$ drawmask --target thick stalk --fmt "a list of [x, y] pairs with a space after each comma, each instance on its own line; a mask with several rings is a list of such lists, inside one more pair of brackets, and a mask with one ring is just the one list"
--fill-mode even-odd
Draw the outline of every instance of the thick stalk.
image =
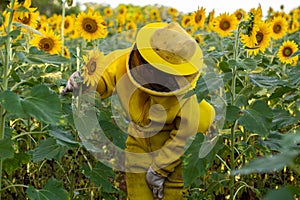
[[[2, 80], [1, 87], [2, 91], [3, 91], [7, 90], [8, 84], [8, 79], [9, 73], [11, 66], [11, 37], [8, 37], [5, 44], [6, 53], [5, 58], [5, 62], [3, 67], [2, 76]], [[4, 108], [0, 106], [0, 140], [3, 140], [5, 136], [5, 126], [6, 116], [6, 112]], [[7, 35], [8, 34], [11, 32], [12, 26], [13, 17], [14, 13], [13, 9], [12, 10], [10, 13], [8, 25], [6, 31]], [[0, 198], [1, 200], [2, 186], [2, 171], [3, 161], [4, 160], [0, 159]], [[13, 8], [14, 8], [15, 0], [11, 0], [11, 8]]]
[[65, 7], [66, 1], [64, 0], [62, 0], [62, 18], [61, 31], [61, 35], [62, 49], [62, 56], [64, 56], [64, 25], [65, 21], [64, 23], [65, 15]]
[[[234, 150], [235, 142], [235, 130], [237, 123], [237, 121], [235, 121], [231, 128], [231, 141], [230, 145], [231, 150], [230, 157], [230, 166], [231, 170], [234, 170], [235, 168], [235, 148]], [[237, 66], [233, 66], [232, 71], [231, 93], [232, 95], [231, 104], [234, 105], [235, 105], [236, 97], [236, 88], [237, 70]], [[239, 41], [240, 25], [235, 35], [235, 40], [233, 56], [234, 56], [234, 60], [237, 61], [239, 50]], [[234, 198], [234, 192], [235, 178], [234, 176], [230, 176], [230, 200], [233, 200]]]

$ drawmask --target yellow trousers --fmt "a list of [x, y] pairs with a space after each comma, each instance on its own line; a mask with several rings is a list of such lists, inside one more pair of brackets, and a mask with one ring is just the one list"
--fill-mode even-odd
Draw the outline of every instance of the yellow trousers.
[[[154, 200], [152, 192], [148, 186], [146, 180], [146, 173], [147, 169], [151, 166], [153, 160], [152, 156], [149, 152], [149, 141], [152, 150], [159, 149], [163, 142], [168, 136], [163, 133], [159, 133], [154, 136], [150, 138], [136, 138], [129, 136], [126, 142], [127, 146], [126, 151], [127, 149], [128, 154], [126, 154], [126, 166], [127, 170], [126, 174], [127, 194], [127, 200]], [[186, 199], [183, 197], [184, 189], [184, 184], [182, 176], [182, 172], [181, 163], [176, 166], [174, 171], [166, 178], [164, 185], [164, 200], [181, 200]]]

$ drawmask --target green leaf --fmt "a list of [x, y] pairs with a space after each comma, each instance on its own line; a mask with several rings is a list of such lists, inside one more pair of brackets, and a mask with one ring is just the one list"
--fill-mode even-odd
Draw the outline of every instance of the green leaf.
[[240, 114], [240, 109], [237, 107], [232, 105], [228, 105], [226, 109], [226, 120], [230, 122], [233, 122], [239, 118]]
[[7, 139], [0, 140], [0, 160], [4, 160], [7, 159], [12, 158], [14, 157], [14, 153], [13, 144], [11, 140], [12, 139], [7, 138]]
[[251, 108], [243, 110], [241, 110], [241, 115], [238, 120], [240, 125], [244, 126], [246, 129], [250, 131], [258, 134], [262, 136], [267, 136], [271, 128], [272, 122], [271, 120], [272, 116], [272, 112], [268, 105], [262, 101], [256, 101], [252, 106]]
[[25, 117], [32, 116], [39, 120], [43, 121], [47, 123], [52, 123], [54, 124], [58, 122], [62, 113], [61, 104], [60, 100], [57, 94], [51, 91], [44, 85], [37, 85], [31, 89], [31, 94], [24, 98], [22, 98], [14, 92], [10, 91], [5, 91], [0, 94], [0, 99], [3, 106], [7, 111], [20, 117]]
[[41, 141], [37, 148], [36, 148], [29, 153], [31, 153], [33, 162], [37, 162], [41, 161], [45, 159], [49, 160], [54, 159], [58, 160], [59, 159], [66, 153], [68, 149], [64, 146], [57, 144], [56, 140], [52, 138], [48, 138], [48, 139]]
[[23, 54], [21, 57], [20, 55], [18, 56], [24, 60], [21, 61], [26, 62], [27, 62], [31, 64], [46, 64], [44, 63], [52, 64], [61, 65], [59, 64], [69, 63], [70, 61], [70, 60], [64, 57], [57, 54], [49, 54], [43, 51], [39, 50], [35, 47], [31, 47], [30, 50], [29, 54]]
[[7, 35], [10, 37], [12, 37], [12, 39], [15, 39], [20, 35], [21, 31], [17, 29], [12, 31]]
[[22, 165], [22, 164], [26, 164], [30, 162], [31, 159], [29, 154], [25, 153], [15, 153], [13, 158], [9, 158], [5, 160], [4, 159], [3, 166], [4, 171], [10, 175], [17, 169], [21, 169]]
[[231, 70], [228, 62], [224, 61], [221, 61], [219, 64], [220, 69], [224, 72], [230, 72]]
[[215, 144], [214, 148], [209, 153], [206, 157], [200, 159], [199, 156], [199, 151], [201, 146], [204, 141], [204, 136], [202, 133], [198, 133], [193, 137], [189, 139], [187, 145], [186, 144], [186, 149], [182, 158], [182, 162], [183, 176], [185, 186], [189, 186], [198, 178], [196, 177], [202, 176], [206, 173], [207, 173], [208, 168], [212, 165], [216, 154], [222, 147], [221, 139], [218, 140], [217, 144]]
[[293, 194], [289, 189], [288, 187], [282, 187], [277, 190], [273, 190], [269, 191], [263, 199], [264, 200], [292, 200], [296, 199], [293, 196]]
[[29, 186], [27, 190], [26, 189], [26, 194], [27, 194], [29, 199], [32, 200], [69, 200], [70, 198], [67, 191], [64, 189], [63, 184], [59, 181], [53, 178], [50, 178], [43, 188], [39, 190], [34, 188], [33, 186]]
[[290, 165], [293, 161], [294, 158], [298, 155], [298, 151], [289, 151], [291, 152], [280, 153], [276, 155], [265, 156], [265, 157], [257, 159], [252, 161], [241, 169], [232, 171], [232, 175], [241, 174], [260, 173], [265, 173], [269, 172], [280, 171], [284, 167]]
[[57, 94], [49, 90], [49, 88], [44, 85], [37, 85], [31, 89], [31, 94], [22, 100], [21, 103], [23, 108], [26, 113], [42, 121], [54, 124], [58, 122], [62, 112], [61, 107], [61, 103], [59, 98]]
[[96, 166], [92, 169], [91, 170], [88, 166], [84, 166], [82, 167], [84, 171], [85, 176], [89, 178], [94, 183], [98, 186], [102, 186], [103, 187], [103, 191], [107, 193], [112, 193], [117, 191], [117, 190], [109, 180], [112, 178], [115, 179], [115, 174], [113, 170], [109, 167], [105, 165], [100, 162], [97, 162]]
[[244, 68], [245, 69], [254, 70], [256, 68], [257, 64], [255, 60], [251, 58], [246, 58], [242, 61]]
[[283, 110], [283, 109], [278, 108], [273, 110], [273, 114], [274, 116], [272, 121], [273, 127], [273, 129], [277, 129], [277, 130], [293, 124], [296, 124], [299, 119], [296, 118], [291, 115], [287, 110]]
[[11, 91], [4, 91], [0, 96], [1, 101], [1, 105], [9, 112], [13, 114], [15, 114], [19, 117], [23, 117], [27, 116], [27, 112], [26, 114], [21, 103], [21, 98], [15, 93]]
[[198, 102], [201, 102], [209, 93], [208, 87], [207, 87], [205, 79], [204, 79], [202, 75], [198, 81], [196, 85], [195, 90]]
[[266, 88], [269, 89], [274, 87], [275, 86], [281, 86], [286, 84], [286, 81], [282, 80], [280, 80], [276, 77], [272, 76], [268, 76], [258, 75], [250, 74], [249, 76], [252, 83], [257, 86], [262, 88]]
[[50, 126], [49, 135], [53, 137], [57, 140], [57, 144], [71, 148], [74, 148], [80, 146], [80, 142], [75, 141], [75, 140], [71, 133], [67, 131], [57, 128], [59, 127]]

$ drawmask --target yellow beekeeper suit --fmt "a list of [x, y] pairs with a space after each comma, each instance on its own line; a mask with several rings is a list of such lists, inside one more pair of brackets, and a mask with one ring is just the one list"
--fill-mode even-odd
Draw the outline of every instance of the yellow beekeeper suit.
[[[180, 157], [183, 153], [186, 140], [197, 132], [205, 132], [213, 121], [215, 113], [213, 107], [204, 100], [199, 104], [195, 95], [185, 96], [195, 85], [203, 64], [202, 51], [192, 38], [176, 23], [151, 23], [140, 30], [137, 35], [136, 43], [130, 49], [118, 50], [106, 55], [104, 63], [106, 67], [97, 86], [97, 90], [103, 98], [110, 97], [115, 90], [130, 122], [128, 130], [128, 138], [126, 142], [126, 177], [128, 200], [150, 200], [154, 199], [145, 177], [147, 169], [151, 166], [155, 172], [166, 178], [164, 184], [163, 199], [183, 199], [183, 181]], [[162, 78], [158, 82], [159, 74]], [[149, 75], [152, 69], [154, 74]]]

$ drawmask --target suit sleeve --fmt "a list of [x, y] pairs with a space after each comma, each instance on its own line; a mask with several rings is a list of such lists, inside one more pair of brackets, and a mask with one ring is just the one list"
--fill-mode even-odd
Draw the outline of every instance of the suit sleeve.
[[117, 50], [105, 56], [104, 63], [102, 64], [106, 67], [100, 78], [96, 90], [100, 93], [102, 100], [111, 96], [115, 88], [116, 84], [120, 77], [122, 77], [126, 72], [126, 62], [128, 54], [130, 50], [128, 49], [124, 49], [126, 50]]
[[185, 149], [186, 142], [188, 138], [197, 133], [199, 118], [200, 113], [196, 110], [199, 109], [196, 97], [194, 98], [188, 98], [181, 106], [180, 112], [178, 114], [175, 120], [175, 126], [176, 128], [172, 130], [170, 134], [170, 138], [166, 141], [163, 147], [159, 150], [157, 155], [154, 159], [154, 161], [152, 165], [153, 169], [163, 176], [167, 177], [171, 173], [175, 170], [175, 169], [181, 162], [180, 158], [183, 154]]

